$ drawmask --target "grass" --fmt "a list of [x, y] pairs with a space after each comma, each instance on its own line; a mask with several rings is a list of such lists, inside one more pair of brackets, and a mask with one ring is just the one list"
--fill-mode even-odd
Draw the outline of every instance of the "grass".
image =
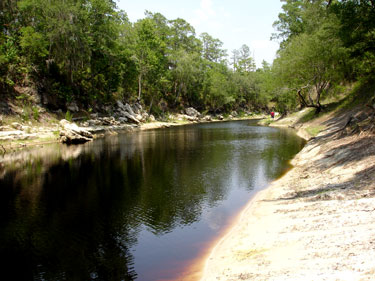
[[313, 137], [317, 136], [317, 135], [327, 127], [324, 126], [314, 126], [306, 128], [307, 133]]
[[306, 123], [334, 111], [344, 110], [348, 110], [353, 108], [359, 105], [365, 105], [370, 100], [375, 97], [375, 81], [359, 81], [351, 85], [344, 87], [344, 86], [340, 88], [341, 94], [339, 95], [327, 97], [323, 102], [324, 102], [322, 111], [318, 114], [315, 113], [315, 108], [308, 108], [304, 114], [298, 119], [298, 123]]
[[319, 117], [320, 114], [316, 114], [314, 108], [308, 108], [304, 114], [299, 118], [298, 123], [305, 123], [314, 119], [318, 117]]

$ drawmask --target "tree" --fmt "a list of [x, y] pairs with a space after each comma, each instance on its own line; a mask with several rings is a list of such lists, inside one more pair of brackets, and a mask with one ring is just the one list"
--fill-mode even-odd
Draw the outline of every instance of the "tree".
[[251, 56], [250, 52], [250, 48], [245, 44], [239, 49], [238, 63], [237, 61], [238, 68], [237, 66], [239, 72], [246, 73], [253, 71], [255, 71], [256, 67], [254, 59]]
[[[283, 85], [293, 91], [298, 91], [300, 97], [305, 106], [315, 107], [318, 113], [322, 107], [320, 101], [322, 95], [328, 88], [331, 84], [340, 80], [342, 74], [341, 67], [343, 66], [346, 56], [345, 50], [342, 46], [341, 41], [333, 35], [336, 33], [336, 24], [328, 21], [320, 27], [320, 28], [315, 34], [302, 34], [293, 38], [285, 48], [279, 52], [279, 57], [274, 61], [275, 70]], [[305, 100], [302, 94], [302, 90], [307, 90], [308, 101]]]
[[224, 45], [223, 44], [219, 39], [216, 39], [211, 36], [207, 33], [202, 33], [200, 36], [203, 46], [203, 58], [211, 62], [219, 63], [220, 62], [224, 60], [227, 55], [225, 50], [224, 50], [220, 48]]
[[169, 21], [170, 26], [169, 45], [173, 51], [177, 51], [182, 49], [189, 53], [194, 53], [200, 51], [200, 43], [195, 36], [195, 30], [189, 23], [182, 19], [178, 18], [177, 19]]
[[150, 86], [155, 85], [162, 74], [161, 68], [163, 68], [164, 55], [165, 43], [160, 40], [156, 33], [156, 27], [154, 22], [151, 19], [147, 18], [137, 22], [135, 26], [136, 32], [136, 40], [135, 53], [133, 57], [138, 69], [138, 98], [140, 101], [142, 94], [142, 86], [146, 81]]
[[344, 0], [339, 2], [337, 1], [331, 3], [330, 11], [338, 17], [340, 23], [340, 27], [337, 33], [338, 37], [342, 40], [343, 44], [348, 50], [350, 54], [350, 62], [353, 69], [353, 73], [352, 77], [361, 77], [365, 76], [375, 77], [375, 20], [375, 2], [370, 0], [361, 1], [357, 0]]
[[235, 103], [235, 98], [233, 89], [233, 85], [231, 77], [231, 73], [227, 67], [223, 64], [213, 64], [212, 67], [207, 70], [205, 79], [204, 80], [204, 86], [203, 90], [204, 94], [204, 100], [210, 111], [216, 112], [218, 111], [222, 111], [231, 107], [231, 104]]
[[289, 39], [300, 34], [304, 32], [303, 12], [304, 2], [303, 0], [280, 0], [286, 3], [282, 5], [283, 12], [278, 15], [278, 20], [274, 22], [273, 27], [276, 28], [279, 33], [277, 34], [273, 34], [272, 37], [274, 39], [281, 39], [281, 46], [284, 46]]
[[176, 67], [172, 71], [175, 82], [174, 93], [175, 91], [175, 105], [181, 96], [189, 105], [198, 105], [201, 100], [199, 93], [201, 89], [202, 79], [203, 75], [201, 58], [199, 53], [194, 53], [190, 54], [184, 51], [185, 50], [181, 50], [176, 53], [176, 59], [175, 57]]

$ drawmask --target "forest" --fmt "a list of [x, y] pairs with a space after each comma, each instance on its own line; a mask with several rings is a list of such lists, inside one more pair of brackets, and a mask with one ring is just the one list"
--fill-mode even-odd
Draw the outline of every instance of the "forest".
[[11, 97], [20, 98], [15, 87], [27, 87], [33, 89], [41, 96], [43, 104], [50, 110], [66, 109], [66, 104], [73, 101], [86, 110], [97, 110], [118, 100], [129, 102], [139, 101], [152, 113], [158, 116], [166, 110], [177, 111], [189, 106], [205, 112], [220, 113], [233, 111], [268, 111], [272, 109], [284, 113], [303, 107], [314, 107], [318, 113], [324, 108], [322, 101], [342, 90], [345, 85], [356, 82], [369, 84], [375, 77], [375, 0], [282, 0], [282, 11], [274, 23], [275, 32], [271, 38], [281, 44], [276, 58], [271, 65], [264, 61], [261, 68], [257, 68], [248, 45], [243, 45], [229, 52], [223, 48], [223, 42], [207, 33], [197, 35], [193, 26], [183, 19], [167, 19], [163, 14], [146, 11], [144, 18], [133, 23], [129, 21], [126, 12], [118, 9], [114, 0], [1, 0], [0, 8], [0, 99]]

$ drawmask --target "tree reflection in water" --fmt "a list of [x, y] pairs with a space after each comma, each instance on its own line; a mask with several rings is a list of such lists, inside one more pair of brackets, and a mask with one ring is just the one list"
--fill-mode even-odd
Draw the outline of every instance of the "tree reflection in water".
[[[281, 174], [287, 162], [303, 145], [303, 141], [288, 132], [276, 129], [250, 126], [248, 122], [229, 123], [189, 126], [174, 129], [140, 132], [115, 136], [78, 146], [53, 145], [17, 154], [1, 159], [2, 165], [0, 176], [0, 258], [4, 261], [1, 266], [3, 273], [15, 280], [133, 280], [145, 269], [137, 265], [132, 251], [138, 247], [140, 234], [147, 231], [156, 237], [162, 237], [186, 226], [194, 225], [202, 219], [207, 209], [216, 207], [227, 198], [235, 185], [249, 192]], [[190, 245], [181, 245], [183, 251], [189, 252]], [[146, 248], [142, 256], [148, 255]], [[140, 276], [150, 276], [142, 272]], [[218, 215], [211, 214], [211, 219]], [[162, 259], [162, 254], [156, 253]]]

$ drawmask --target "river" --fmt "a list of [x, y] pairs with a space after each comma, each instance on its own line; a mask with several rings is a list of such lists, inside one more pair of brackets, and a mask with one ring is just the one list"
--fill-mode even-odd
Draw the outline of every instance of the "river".
[[236, 214], [246, 205], [253, 195], [290, 168], [288, 162], [306, 143], [289, 130], [257, 126], [255, 121], [237, 121], [235, 122], [209, 123], [122, 134], [98, 140], [80, 146], [49, 145], [12, 155], [12, 161], [0, 157], [0, 255], [2, 276], [10, 276], [14, 280], [171, 280], [181, 276], [186, 268], [205, 251], [210, 243], [221, 235]]

